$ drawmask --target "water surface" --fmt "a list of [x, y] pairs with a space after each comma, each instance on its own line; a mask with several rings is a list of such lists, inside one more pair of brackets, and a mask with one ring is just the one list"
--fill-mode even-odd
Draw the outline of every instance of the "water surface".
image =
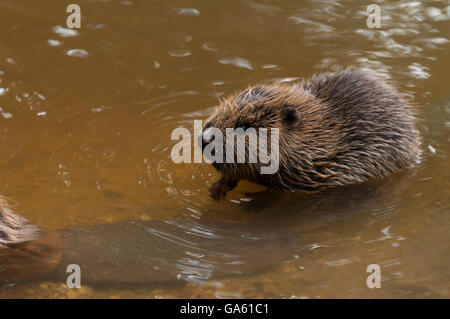
[[[286, 246], [277, 247], [285, 257], [280, 263], [264, 271], [213, 280], [176, 285], [88, 287], [75, 291], [64, 288], [62, 283], [39, 282], [1, 288], [2, 297], [167, 297], [186, 298], [205, 297], [292, 298], [339, 297], [449, 297], [450, 275], [450, 206], [449, 163], [450, 93], [448, 89], [450, 20], [450, 7], [447, 1], [378, 1], [382, 14], [382, 29], [372, 31], [366, 27], [365, 1], [189, 1], [149, 1], [129, 0], [77, 1], [83, 13], [82, 28], [74, 32], [65, 30], [66, 6], [73, 1], [31, 1], [3, 0], [0, 5], [0, 98], [1, 192], [14, 200], [18, 211], [32, 222], [52, 229], [136, 220], [168, 220], [182, 216], [186, 221], [201, 220], [206, 217], [250, 223], [272, 224], [271, 236], [288, 232], [294, 235]], [[208, 197], [208, 188], [219, 176], [210, 165], [175, 165], [170, 158], [172, 129], [182, 126], [192, 128], [193, 119], [205, 119], [222, 96], [259, 81], [292, 81], [321, 71], [336, 70], [349, 65], [371, 70], [397, 86], [412, 102], [423, 138], [423, 158], [416, 170], [395, 178], [380, 190], [350, 190], [340, 193], [308, 198], [293, 194], [285, 194], [268, 200], [246, 195], [262, 188], [245, 182], [229, 194], [226, 201], [217, 203]], [[366, 266], [379, 263], [382, 270], [382, 289], [367, 289]]]

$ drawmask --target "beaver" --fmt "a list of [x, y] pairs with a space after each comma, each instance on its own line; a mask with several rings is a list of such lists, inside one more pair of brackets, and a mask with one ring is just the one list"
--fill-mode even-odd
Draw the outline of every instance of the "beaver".
[[202, 149], [215, 140], [205, 134], [209, 128], [216, 128], [224, 132], [229, 128], [277, 128], [279, 133], [279, 168], [275, 174], [261, 174], [259, 170], [261, 163], [251, 163], [246, 160], [244, 163], [211, 163], [223, 176], [210, 187], [211, 196], [219, 201], [243, 179], [266, 186], [271, 189], [305, 192], [317, 192], [329, 188], [361, 183], [374, 178], [384, 178], [396, 171], [413, 167], [420, 157], [420, 137], [415, 125], [415, 119], [408, 104], [391, 85], [363, 71], [351, 67], [337, 72], [319, 74], [293, 84], [258, 84], [225, 98], [206, 121], [202, 131]]

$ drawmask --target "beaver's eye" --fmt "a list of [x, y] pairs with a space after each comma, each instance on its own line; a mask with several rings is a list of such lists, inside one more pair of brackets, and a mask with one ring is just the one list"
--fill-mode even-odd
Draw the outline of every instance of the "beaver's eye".
[[281, 112], [281, 118], [282, 122], [285, 126], [292, 127], [296, 125], [299, 122], [300, 118], [300, 111], [295, 107], [289, 106], [285, 106]]
[[242, 124], [237, 127], [237, 129], [241, 129], [245, 131], [252, 126], [249, 126], [251, 125], [244, 123], [246, 124]]

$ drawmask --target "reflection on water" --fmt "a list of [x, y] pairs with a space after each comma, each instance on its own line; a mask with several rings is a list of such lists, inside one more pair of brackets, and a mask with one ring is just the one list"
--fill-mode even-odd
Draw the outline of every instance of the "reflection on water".
[[[350, 1], [234, 1], [223, 3], [198, 0], [186, 4], [181, 1], [78, 1], [83, 15], [81, 30], [65, 29], [66, 7], [71, 1], [21, 2], [5, 0], [0, 3], [0, 109], [2, 157], [0, 161], [2, 192], [16, 201], [18, 211], [35, 223], [54, 229], [120, 222], [130, 220], [145, 222], [184, 221], [176, 229], [208, 238], [219, 248], [237, 234], [214, 238], [226, 229], [205, 227], [205, 219], [252, 226], [253, 231], [241, 234], [257, 234], [265, 230], [265, 239], [275, 244], [285, 233], [293, 235], [266, 253], [260, 244], [260, 256], [283, 256], [262, 273], [253, 268], [240, 276], [176, 286], [161, 285], [132, 288], [126, 286], [102, 287], [88, 286], [70, 293], [58, 283], [42, 282], [3, 288], [4, 297], [93, 297], [97, 296], [132, 297], [449, 297], [449, 183], [448, 172], [450, 109], [447, 76], [450, 70], [448, 55], [450, 31], [450, 8], [446, 2], [380, 1], [383, 28], [374, 31], [366, 27], [366, 3]], [[170, 132], [179, 125], [191, 129], [193, 119], [205, 119], [221, 96], [258, 81], [293, 81], [320, 71], [338, 69], [349, 65], [369, 69], [392, 82], [410, 99], [415, 108], [423, 138], [423, 160], [415, 171], [378, 187], [361, 190], [348, 189], [314, 198], [297, 194], [247, 194], [264, 188], [243, 182], [220, 204], [208, 198], [208, 189], [219, 175], [207, 164], [174, 164], [170, 158]], [[382, 289], [368, 289], [365, 284], [367, 266], [373, 262], [382, 266]]]
[[183, 215], [164, 221], [129, 221], [118, 223], [66, 228], [61, 232], [65, 248], [60, 265], [51, 279], [62, 282], [67, 275], [65, 265], [72, 263], [79, 265], [82, 270], [83, 282], [87, 285], [105, 284], [118, 286], [125, 285], [151, 285], [156, 283], [169, 284], [179, 282], [203, 283], [208, 280], [236, 275], [251, 275], [278, 264], [290, 256], [293, 234], [289, 230], [276, 228], [259, 223], [246, 223], [212, 219], [207, 217], [198, 219]]

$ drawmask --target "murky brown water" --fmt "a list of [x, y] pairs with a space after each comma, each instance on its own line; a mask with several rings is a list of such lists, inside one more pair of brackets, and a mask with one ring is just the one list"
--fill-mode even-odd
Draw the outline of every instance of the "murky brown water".
[[[264, 271], [198, 283], [173, 285], [88, 287], [75, 291], [64, 288], [62, 283], [41, 282], [8, 286], [1, 289], [1, 297], [302, 297], [450, 297], [450, 196], [449, 161], [450, 95], [448, 81], [450, 70], [450, 7], [447, 1], [378, 2], [382, 11], [382, 29], [374, 31], [365, 26], [365, 1], [190, 1], [188, 9], [184, 1], [149, 1], [129, 0], [77, 1], [83, 13], [82, 29], [72, 34], [60, 31], [67, 17], [66, 6], [73, 1], [33, 1], [1, 0], [0, 5], [0, 92], [1, 193], [15, 200], [18, 212], [35, 223], [52, 229], [133, 220], [168, 220], [181, 215], [185, 220], [226, 219], [236, 222], [257, 220], [273, 226], [270, 235], [292, 233], [289, 243], [278, 248], [286, 257], [278, 264]], [[274, 199], [249, 198], [245, 193], [262, 188], [243, 182], [224, 202], [217, 203], [208, 197], [208, 188], [219, 176], [208, 164], [176, 165], [170, 160], [171, 131], [178, 126], [192, 127], [192, 119], [205, 119], [220, 96], [261, 80], [291, 81], [324, 70], [334, 70], [348, 65], [370, 69], [392, 81], [415, 102], [423, 139], [423, 159], [416, 171], [395, 178], [379, 192], [347, 191], [341, 194], [307, 198], [296, 195], [283, 195]], [[382, 270], [382, 289], [366, 288], [366, 266], [379, 263]]]

